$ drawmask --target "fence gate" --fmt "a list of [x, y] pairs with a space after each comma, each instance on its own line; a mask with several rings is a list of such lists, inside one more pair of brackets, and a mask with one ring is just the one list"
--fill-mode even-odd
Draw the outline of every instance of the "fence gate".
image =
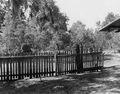
[[57, 68], [56, 73], [57, 73], [56, 75], [62, 74], [75, 73], [80, 73], [88, 71], [98, 71], [103, 69], [104, 59], [104, 54], [102, 53], [102, 49], [98, 48], [88, 48], [86, 49], [81, 45], [82, 46], [76, 45], [76, 50], [74, 51], [64, 51], [61, 53], [59, 52], [56, 56], [56, 68], [57, 66], [56, 70]]

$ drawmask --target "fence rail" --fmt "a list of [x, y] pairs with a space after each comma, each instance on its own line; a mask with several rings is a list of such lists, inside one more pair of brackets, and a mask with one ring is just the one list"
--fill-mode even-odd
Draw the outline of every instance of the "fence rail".
[[23, 79], [26, 77], [33, 78], [33, 77], [37, 78], [47, 76], [53, 76], [65, 74], [74, 73], [78, 73], [88, 71], [95, 71], [102, 70], [103, 66], [104, 56], [101, 50], [98, 50], [90, 52], [91, 51], [85, 50], [83, 52], [83, 48], [79, 49], [77, 49], [76, 52], [72, 51], [64, 51], [60, 52], [60, 51], [55, 53], [51, 52], [47, 52], [41, 53], [40, 52], [36, 54], [31, 53], [23, 54], [14, 54], [7, 56], [1, 56], [0, 59], [0, 79], [1, 81], [6, 80], [8, 81], [9, 80]]

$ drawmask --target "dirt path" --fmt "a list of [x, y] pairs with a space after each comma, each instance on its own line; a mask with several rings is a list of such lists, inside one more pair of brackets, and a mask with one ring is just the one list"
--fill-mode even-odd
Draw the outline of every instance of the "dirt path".
[[39, 80], [41, 79], [27, 79], [18, 81], [10, 82], [0, 82], [0, 94], [120, 94], [120, 66], [119, 62], [120, 60], [120, 56], [118, 55], [113, 55], [115, 56], [111, 56], [108, 60], [105, 61], [105, 66], [106, 68], [101, 72], [91, 72], [82, 74], [74, 75], [70, 75], [55, 77], [46, 78], [42, 78], [42, 81]]

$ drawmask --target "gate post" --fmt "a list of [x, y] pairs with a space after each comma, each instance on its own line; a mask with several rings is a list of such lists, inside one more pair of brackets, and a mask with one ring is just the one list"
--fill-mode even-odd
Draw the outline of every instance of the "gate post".
[[83, 45], [81, 45], [81, 48], [80, 53], [81, 51], [80, 56], [80, 71], [83, 72]]
[[75, 60], [77, 67], [77, 73], [83, 72], [83, 46], [81, 44], [81, 50], [78, 44], [76, 46], [76, 56]]
[[80, 64], [79, 66], [80, 60], [80, 49], [78, 44], [76, 44], [76, 50], [75, 48], [76, 54], [75, 60], [77, 68], [77, 73], [80, 73], [80, 69], [79, 71], [80, 67], [79, 68]]

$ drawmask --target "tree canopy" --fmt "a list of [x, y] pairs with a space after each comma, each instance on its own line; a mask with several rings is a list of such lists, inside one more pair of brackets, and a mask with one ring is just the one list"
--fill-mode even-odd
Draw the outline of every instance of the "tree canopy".
[[32, 46], [33, 50], [44, 50], [54, 48], [53, 46], [52, 48], [53, 42], [56, 46], [57, 44], [57, 49], [59, 48], [64, 49], [64, 47], [62, 43], [66, 43], [67, 46], [68, 44], [64, 38], [63, 37], [63, 36], [66, 37], [69, 35], [66, 33], [67, 29], [67, 23], [69, 19], [68, 18], [65, 13], [61, 13], [58, 7], [53, 0], [10, 0], [4, 1], [6, 0], [1, 0], [0, 3], [3, 3], [0, 5], [5, 5], [0, 8], [5, 12], [1, 21], [2, 21], [1, 26], [1, 30], [3, 37], [3, 41], [5, 41], [4, 49], [7, 51], [13, 51], [18, 50], [16, 51], [21, 51], [21, 48], [22, 44], [26, 43], [28, 46], [28, 44]]

